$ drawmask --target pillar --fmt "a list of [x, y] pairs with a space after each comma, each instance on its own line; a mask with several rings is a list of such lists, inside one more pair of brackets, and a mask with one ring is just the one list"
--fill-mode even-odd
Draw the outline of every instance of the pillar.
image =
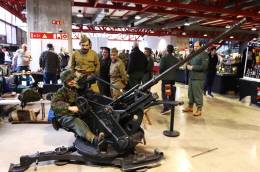
[[[72, 41], [71, 37], [72, 33], [72, 4], [71, 0], [27, 0], [26, 3], [27, 15], [28, 35], [27, 33], [28, 46], [33, 58], [30, 66], [33, 72], [39, 68], [39, 57], [42, 51], [46, 51], [46, 44], [51, 42], [54, 46], [55, 52], [59, 52], [61, 47], [66, 48], [71, 54], [72, 50]], [[43, 39], [30, 39], [30, 32], [59, 33], [65, 33], [69, 35], [67, 40]], [[61, 24], [54, 24], [53, 21], [61, 21]]]

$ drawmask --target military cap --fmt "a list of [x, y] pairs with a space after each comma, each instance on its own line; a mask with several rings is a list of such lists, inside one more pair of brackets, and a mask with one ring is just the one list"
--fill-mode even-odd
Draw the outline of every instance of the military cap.
[[80, 42], [81, 43], [83, 43], [89, 41], [91, 40], [85, 35], [81, 35]]
[[75, 78], [75, 75], [72, 70], [66, 70], [62, 72], [60, 76], [61, 81], [64, 83]]

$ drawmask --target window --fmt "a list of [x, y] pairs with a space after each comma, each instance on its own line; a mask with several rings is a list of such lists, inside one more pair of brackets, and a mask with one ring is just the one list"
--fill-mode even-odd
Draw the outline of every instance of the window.
[[10, 29], [12, 29], [10, 25], [6, 24], [6, 33], [7, 39], [7, 43], [12, 43], [12, 30]]
[[16, 44], [17, 43], [16, 36], [16, 28], [14, 27], [12, 27], [12, 33], [11, 31], [12, 37], [12, 44]]
[[0, 19], [4, 20], [5, 22], [5, 12], [6, 10], [1, 7], [0, 8]]
[[0, 35], [6, 35], [6, 30], [5, 23], [1, 21], [0, 22], [0, 29], [1, 27], [0, 31]]

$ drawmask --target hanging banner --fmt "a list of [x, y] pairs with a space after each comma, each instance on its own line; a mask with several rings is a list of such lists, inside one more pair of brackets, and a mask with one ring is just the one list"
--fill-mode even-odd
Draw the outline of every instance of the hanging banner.
[[30, 38], [33, 39], [53, 39], [64, 40], [68, 40], [68, 34], [66, 33], [52, 33], [36, 32], [30, 32]]
[[256, 97], [257, 103], [259, 103], [260, 105], [260, 87], [257, 87], [256, 90]]

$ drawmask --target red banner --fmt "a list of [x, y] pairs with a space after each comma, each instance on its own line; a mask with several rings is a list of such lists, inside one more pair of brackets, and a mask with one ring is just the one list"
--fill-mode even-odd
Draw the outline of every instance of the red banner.
[[260, 87], [257, 87], [256, 90], [256, 99], [260, 101]]
[[68, 34], [66, 33], [52, 33], [36, 32], [30, 32], [30, 38], [33, 39], [52, 39], [67, 40], [68, 38]]

